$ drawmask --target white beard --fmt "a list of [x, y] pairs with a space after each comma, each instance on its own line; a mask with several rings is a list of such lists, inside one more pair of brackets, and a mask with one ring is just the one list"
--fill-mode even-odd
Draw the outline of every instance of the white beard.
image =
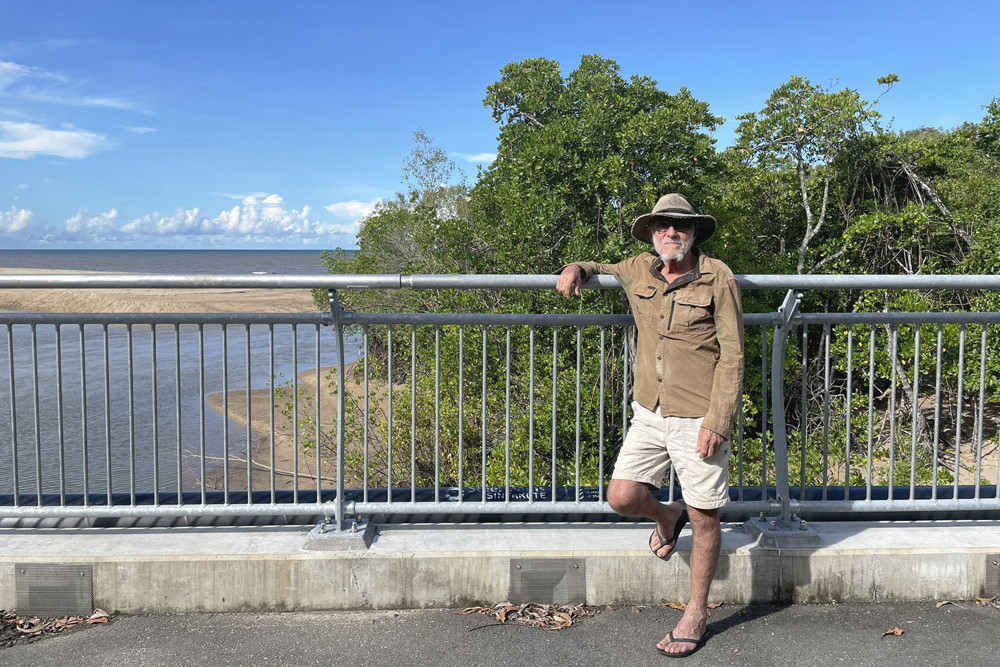
[[669, 250], [663, 249], [658, 241], [658, 237], [653, 238], [654, 249], [665, 264], [672, 262], [680, 262], [685, 258], [692, 248], [694, 238], [692, 234], [687, 239], [682, 241], [679, 248], [671, 244]]

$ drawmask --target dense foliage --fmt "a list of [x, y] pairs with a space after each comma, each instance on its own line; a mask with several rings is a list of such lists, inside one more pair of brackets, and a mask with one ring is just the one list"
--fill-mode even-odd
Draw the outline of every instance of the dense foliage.
[[[611, 262], [646, 249], [629, 235], [630, 223], [666, 192], [678, 191], [719, 220], [719, 233], [704, 248], [740, 273], [995, 273], [1000, 267], [1000, 101], [989, 102], [984, 120], [948, 131], [926, 128], [899, 133], [882, 128], [876, 102], [899, 80], [894, 74], [879, 78], [880, 95], [868, 102], [857, 90], [821, 87], [795, 75], [775, 90], [759, 110], [740, 115], [735, 145], [719, 151], [712, 133], [723, 120], [684, 88], [669, 94], [646, 76], [623, 77], [616, 62], [589, 54], [565, 77], [554, 60], [532, 59], [506, 65], [483, 99], [499, 127], [497, 159], [470, 185], [455, 178], [455, 164], [420, 131], [404, 173], [407, 188], [363, 221], [356, 252], [327, 255], [328, 270], [340, 273], [551, 273], [575, 258]], [[385, 419], [369, 418], [369, 482], [398, 485], [471, 485], [485, 473], [488, 484], [570, 484], [606, 475], [620, 439], [628, 374], [621, 366], [622, 332], [565, 331], [445, 326], [365, 330], [370, 362], [352, 375], [383, 378], [377, 410], [392, 396], [395, 405], [391, 439]], [[829, 328], [813, 332], [791, 352], [785, 382], [804, 391], [787, 393], [792, 444], [799, 448], [792, 474], [804, 484], [829, 483], [830, 460], [838, 461], [845, 480], [856, 484], [869, 474], [883, 482], [940, 476], [930, 461], [933, 406], [920, 405], [915, 427], [889, 430], [867, 411], [870, 385], [880, 417], [902, 414], [919, 384], [934, 383], [936, 326], [921, 327], [922, 348], [911, 330]], [[341, 298], [350, 310], [429, 312], [628, 312], [622, 293], [587, 291], [581, 299], [565, 300], [549, 292], [507, 290], [472, 292], [347, 292]], [[976, 342], [983, 331], [971, 325], [967, 331], [943, 327], [942, 414], [934, 423], [943, 450], [959, 425], [956, 406], [978, 390], [981, 376], [990, 400], [1000, 394], [1000, 340], [986, 335], [987, 361], [954, 358], [960, 335]], [[808, 294], [803, 310], [832, 311], [997, 309], [996, 294], [846, 292]], [[739, 473], [747, 484], [761, 479], [769, 426], [754, 401], [747, 399], [741, 421], [745, 449]], [[755, 363], [769, 339], [759, 331], [747, 331], [746, 396], [760, 396], [766, 383]], [[747, 312], [773, 310], [783, 295], [754, 292], [743, 295]], [[889, 466], [869, 472], [854, 464], [853, 457], [867, 446]], [[349, 412], [351, 435], [360, 443], [363, 407]], [[587, 382], [577, 418], [576, 366]], [[596, 378], [603, 378], [609, 405], [596, 406]], [[820, 347], [830, 348], [833, 368], [823, 368]], [[417, 449], [422, 468], [410, 471], [410, 455]], [[552, 378], [553, 356], [559, 368], [574, 369]], [[393, 390], [386, 388], [391, 365]]]

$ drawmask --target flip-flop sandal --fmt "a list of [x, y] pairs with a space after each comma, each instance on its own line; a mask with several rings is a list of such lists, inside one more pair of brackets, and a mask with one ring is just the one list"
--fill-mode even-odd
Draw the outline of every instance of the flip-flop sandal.
[[[688, 513], [684, 509], [676, 521], [672, 537], [669, 541], [664, 539], [663, 535], [660, 533], [658, 523], [655, 527], [648, 540], [648, 545], [651, 553], [662, 560], [667, 561], [676, 549], [676, 543], [683, 528], [688, 523]], [[659, 556], [657, 552], [667, 546], [672, 547], [668, 553], [663, 556]], [[659, 547], [654, 549], [652, 544], [654, 535], [660, 543]]]
[[668, 638], [670, 642], [687, 643], [694, 644], [693, 648], [679, 652], [668, 652], [656, 646], [656, 650], [666, 656], [673, 658], [681, 658], [689, 656], [698, 651], [704, 644], [708, 636], [707, 630], [700, 639], [674, 637], [672, 630], [668, 634]]

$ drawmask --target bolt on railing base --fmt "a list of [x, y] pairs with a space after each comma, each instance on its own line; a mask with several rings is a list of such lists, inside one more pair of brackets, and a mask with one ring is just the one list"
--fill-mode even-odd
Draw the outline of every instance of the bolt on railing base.
[[752, 538], [756, 538], [759, 547], [770, 549], [810, 549], [822, 546], [826, 543], [815, 531], [807, 525], [806, 521], [793, 514], [787, 522], [776, 516], [767, 516], [763, 513], [759, 517], [749, 519], [744, 523], [744, 527]]

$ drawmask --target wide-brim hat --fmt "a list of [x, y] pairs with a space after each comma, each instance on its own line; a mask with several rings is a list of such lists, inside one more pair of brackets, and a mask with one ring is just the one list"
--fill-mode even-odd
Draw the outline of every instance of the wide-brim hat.
[[694, 242], [696, 246], [708, 240], [715, 232], [717, 228], [717, 222], [714, 217], [696, 213], [691, 205], [682, 195], [675, 193], [670, 193], [659, 198], [651, 213], [640, 216], [634, 221], [631, 231], [632, 236], [647, 243], [652, 243], [651, 228], [652, 223], [658, 219], [679, 219], [691, 222], [696, 228], [696, 236]]

